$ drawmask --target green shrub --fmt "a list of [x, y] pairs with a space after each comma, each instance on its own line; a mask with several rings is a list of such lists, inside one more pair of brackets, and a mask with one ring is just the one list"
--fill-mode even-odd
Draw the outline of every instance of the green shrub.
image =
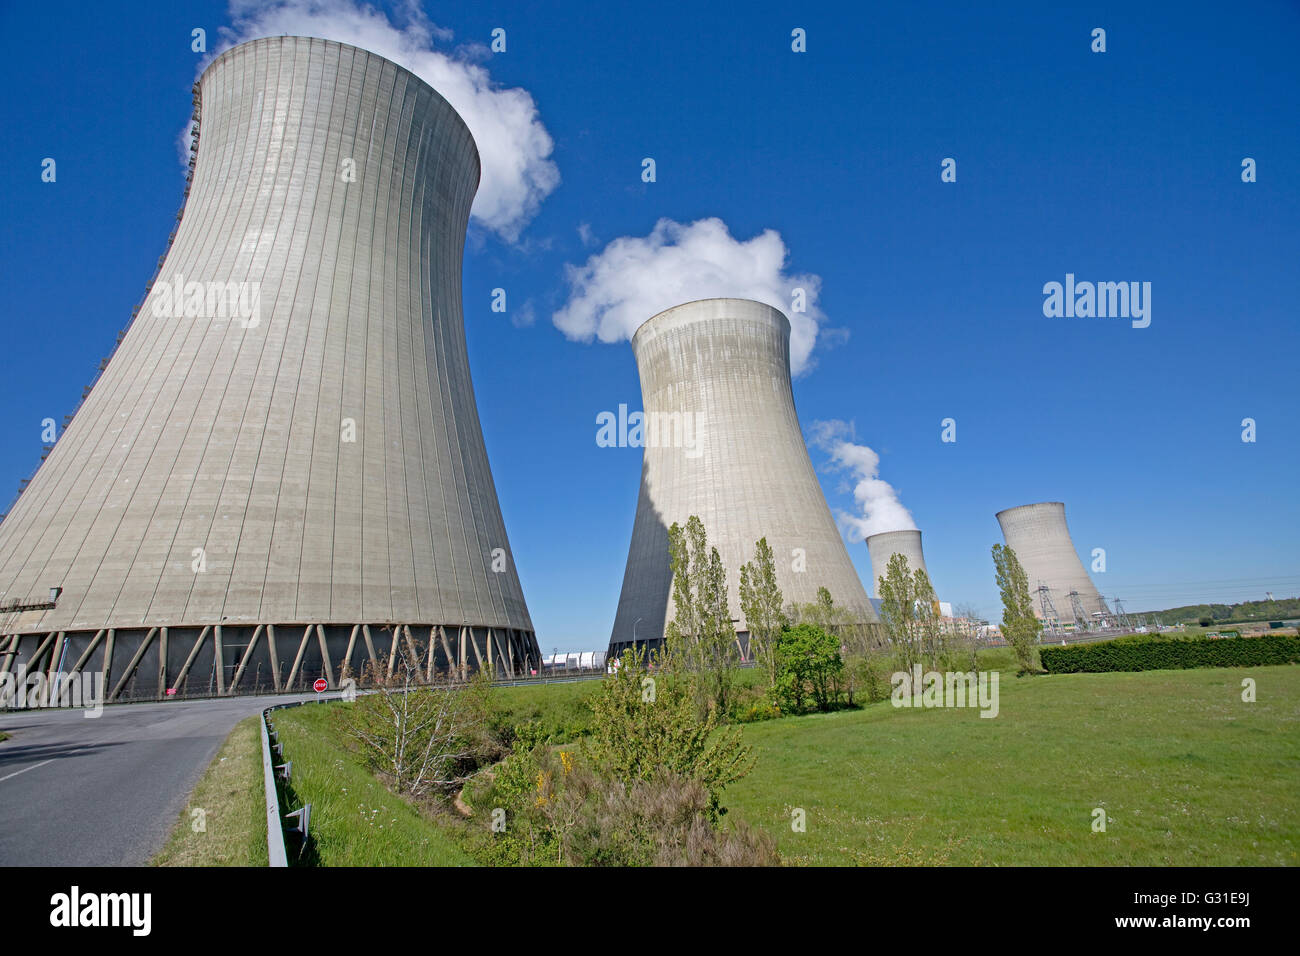
[[1067, 673], [1133, 671], [1211, 667], [1262, 666], [1300, 662], [1300, 638], [1281, 635], [1268, 635], [1250, 638], [1227, 638], [1215, 639], [1198, 636], [1137, 635], [1104, 642], [1060, 647], [1044, 647], [1039, 650], [1042, 666], [1049, 673]]
[[800, 624], [783, 630], [778, 641], [775, 694], [783, 710], [793, 713], [801, 712], [809, 699], [819, 710], [826, 711], [838, 705], [844, 674], [844, 667], [838, 639], [814, 624]]
[[592, 731], [576, 749], [553, 746], [540, 724], [519, 724], [512, 754], [466, 787], [462, 799], [473, 810], [477, 824], [470, 842], [476, 858], [493, 865], [752, 865], [777, 862], [773, 841], [742, 825], [722, 826], [721, 790], [746, 775], [753, 763], [736, 727], [718, 727], [716, 709], [699, 716], [694, 686], [680, 675], [647, 673], [643, 655], [629, 652], [616, 673], [604, 679], [589, 699]]

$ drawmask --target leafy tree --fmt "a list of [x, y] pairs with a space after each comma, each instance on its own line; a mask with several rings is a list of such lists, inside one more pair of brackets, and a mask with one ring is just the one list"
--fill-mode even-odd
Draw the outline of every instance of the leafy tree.
[[664, 664], [671, 669], [694, 674], [699, 677], [694, 683], [701, 707], [712, 706], [725, 715], [739, 659], [735, 628], [730, 616], [725, 569], [716, 548], [709, 548], [706, 531], [700, 519], [692, 514], [684, 529], [675, 522], [669, 530], [670, 563], [673, 575], [672, 592], [675, 614], [666, 631]]
[[992, 548], [997, 583], [1003, 606], [1002, 634], [1014, 650], [1023, 671], [1034, 670], [1034, 653], [1042, 624], [1034, 614], [1032, 600], [1029, 594], [1027, 576], [1012, 548], [996, 544]]
[[830, 710], [837, 701], [844, 670], [839, 641], [833, 636], [814, 624], [800, 624], [782, 631], [778, 647], [777, 694], [786, 708], [796, 712], [803, 709], [805, 700], [811, 698], [819, 710]]
[[896, 552], [890, 557], [885, 574], [879, 577], [878, 584], [881, 601], [881, 616], [900, 669], [909, 671], [921, 660], [923, 649], [923, 625], [918, 612], [919, 603], [918, 582], [911, 570], [905, 555]]
[[769, 688], [774, 687], [776, 680], [776, 648], [781, 632], [790, 623], [783, 611], [783, 598], [777, 582], [773, 553], [764, 536], [756, 543], [754, 559], [741, 567], [739, 588], [741, 607], [749, 629], [751, 654], [766, 671]]

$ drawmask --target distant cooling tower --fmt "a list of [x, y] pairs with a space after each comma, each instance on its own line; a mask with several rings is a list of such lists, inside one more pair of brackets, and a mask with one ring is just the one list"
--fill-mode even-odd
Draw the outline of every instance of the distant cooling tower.
[[872, 568], [872, 597], [879, 598], [879, 579], [886, 575], [889, 561], [894, 553], [902, 554], [907, 560], [910, 571], [921, 569], [929, 573], [924, 560], [921, 539], [921, 530], [900, 530], [880, 533], [866, 537]]
[[[1091, 622], [1095, 613], [1107, 613], [1100, 594], [1088, 575], [1076, 551], [1067, 526], [1063, 502], [1042, 502], [1001, 511], [997, 515], [1007, 546], [1013, 549], [1026, 574], [1035, 612], [1040, 618], [1050, 618], [1054, 606], [1059, 623], [1071, 623], [1075, 620], [1071, 592], [1076, 592], [1086, 620]], [[1043, 585], [1051, 602], [1044, 615]]]
[[786, 602], [814, 603], [819, 586], [827, 587], [836, 603], [852, 610], [864, 623], [877, 620], [827, 505], [803, 441], [793, 401], [789, 359], [790, 323], [780, 311], [755, 301], [719, 298], [691, 302], [666, 310], [641, 325], [632, 340], [642, 386], [646, 440], [637, 513], [609, 650], [615, 655], [634, 643], [656, 647], [672, 614], [667, 529], [675, 522], [685, 525], [690, 515], [699, 515], [728, 572], [729, 607], [739, 633], [748, 631], [739, 602], [739, 567], [753, 558], [755, 542], [764, 536], [774, 553], [778, 581]]
[[322, 676], [329, 685], [402, 647], [420, 649], [429, 670], [488, 665], [513, 674], [540, 666], [540, 656], [508, 542], [480, 429], [466, 352], [461, 301], [462, 246], [481, 169], [470, 130], [443, 97], [410, 72], [364, 50], [325, 40], [277, 36], [245, 43], [217, 56], [195, 87], [197, 141], [184, 213], [156, 280], [100, 378], [0, 529], [0, 667], [64, 675], [102, 673], [108, 693], [124, 697], [299, 688]]

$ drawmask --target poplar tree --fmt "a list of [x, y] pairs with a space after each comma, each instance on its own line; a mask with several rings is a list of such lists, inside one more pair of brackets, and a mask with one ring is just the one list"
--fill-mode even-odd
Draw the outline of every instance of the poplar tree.
[[783, 596], [777, 583], [773, 553], [764, 536], [756, 542], [754, 559], [741, 566], [739, 591], [742, 612], [748, 625], [751, 656], [766, 670], [769, 688], [775, 687], [777, 664], [777, 647], [782, 630], [790, 624], [783, 610]]
[[992, 548], [997, 583], [1003, 606], [1002, 634], [1015, 652], [1023, 671], [1034, 670], [1034, 650], [1042, 624], [1034, 614], [1026, 574], [1012, 548], [996, 544]]
[[725, 716], [738, 658], [735, 630], [730, 615], [725, 569], [717, 549], [708, 547], [706, 530], [698, 516], [691, 515], [684, 529], [675, 522], [669, 530], [670, 564], [673, 576], [672, 591], [675, 614], [665, 633], [665, 664], [672, 669], [693, 674], [703, 702], [710, 702]]

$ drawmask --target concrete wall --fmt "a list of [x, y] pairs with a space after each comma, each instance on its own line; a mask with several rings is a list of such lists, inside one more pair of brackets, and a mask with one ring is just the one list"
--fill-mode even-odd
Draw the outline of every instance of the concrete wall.
[[872, 598], [879, 598], [879, 578], [886, 576], [889, 560], [893, 554], [898, 553], [906, 557], [910, 571], [921, 569], [929, 573], [925, 563], [922, 549], [921, 532], [917, 530], [900, 530], [872, 535], [867, 537], [865, 542], [868, 548], [872, 565], [871, 594]]
[[997, 515], [1007, 546], [1013, 549], [1026, 573], [1035, 612], [1041, 619], [1041, 604], [1038, 589], [1041, 583], [1047, 586], [1062, 624], [1074, 621], [1069, 593], [1077, 590], [1086, 615], [1105, 610], [1100, 594], [1090, 578], [1076, 551], [1067, 526], [1064, 504], [1060, 502], [1043, 502], [1000, 511]]
[[[363, 50], [326, 40], [280, 37], [252, 41], [221, 54], [202, 75], [197, 159], [184, 214], [156, 283], [98, 383], [0, 528], [0, 601], [29, 599], [63, 587], [56, 609], [0, 616], [0, 634], [186, 625], [297, 622], [480, 626], [523, 632], [536, 648], [482, 440], [466, 352], [461, 301], [462, 246], [480, 171], [476, 145], [463, 121], [440, 95], [408, 71]], [[154, 315], [154, 303], [178, 274], [187, 282], [258, 282], [261, 319], [254, 325], [225, 317]], [[504, 572], [492, 570], [494, 549], [501, 549]], [[355, 423], [355, 442], [345, 441], [346, 419]], [[192, 569], [198, 547], [204, 549], [202, 572]], [[355, 182], [343, 176], [346, 161], [355, 162]]]
[[[864, 623], [877, 620], [827, 505], [801, 435], [791, 388], [788, 320], [775, 308], [749, 300], [709, 299], [676, 306], [644, 322], [632, 339], [646, 412], [694, 426], [695, 447], [646, 447], [629, 557], [611, 638], [611, 650], [660, 638], [671, 613], [667, 528], [699, 515], [728, 572], [730, 610], [739, 631], [747, 631], [739, 601], [739, 567], [753, 558], [755, 542], [765, 536], [774, 553], [778, 580], [786, 602], [814, 602], [818, 586], [827, 586], [837, 604], [855, 609]], [[802, 552], [806, 570], [793, 571], [796, 548]]]

